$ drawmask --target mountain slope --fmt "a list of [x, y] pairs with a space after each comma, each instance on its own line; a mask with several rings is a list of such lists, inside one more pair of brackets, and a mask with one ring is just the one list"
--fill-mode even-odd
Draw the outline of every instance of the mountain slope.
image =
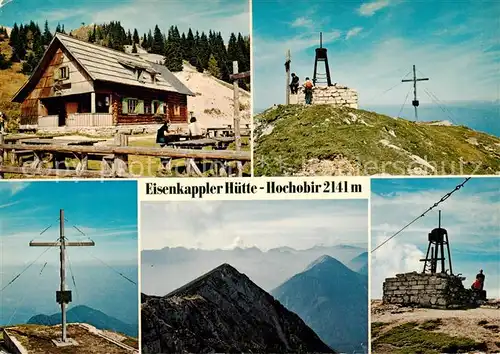
[[[193, 67], [186, 62], [183, 63], [183, 71], [174, 73], [177, 78], [193, 92], [197, 95], [193, 97], [188, 96], [188, 108], [197, 118], [201, 125], [205, 127], [214, 127], [234, 124], [233, 117], [234, 108], [233, 101], [233, 89], [231, 85], [223, 81], [218, 79], [207, 73], [200, 73]], [[239, 93], [240, 109], [240, 116], [242, 127], [245, 124], [250, 124], [250, 100], [251, 96], [249, 92], [240, 89]]]
[[328, 105], [315, 105], [309, 106], [295, 105], [281, 106], [271, 108], [254, 117], [255, 157], [254, 172], [256, 176], [305, 175], [363, 175], [386, 174], [396, 175], [437, 174], [494, 174], [500, 172], [500, 139], [462, 126], [445, 126], [438, 123], [417, 123], [402, 119], [396, 119], [372, 112], [347, 108], [338, 108]]
[[368, 275], [368, 252], [365, 252], [361, 254], [354, 258], [347, 264], [350, 269], [359, 273], [363, 275]]
[[303, 272], [294, 276], [276, 289], [272, 291], [272, 295], [286, 307], [297, 314], [330, 346], [339, 350], [351, 353], [355, 350], [359, 352], [363, 352], [362, 342], [366, 348], [368, 340], [368, 298], [367, 277], [352, 271], [334, 258], [327, 256], [323, 256], [312, 264]]
[[[133, 325], [127, 324], [113, 317], [107, 315], [102, 312], [83, 305], [79, 305], [71, 308], [67, 312], [67, 323], [87, 323], [99, 329], [115, 331], [116, 332], [125, 334], [132, 337], [138, 337], [138, 325]], [[61, 314], [59, 313], [48, 316], [42, 314], [34, 316], [28, 320], [27, 324], [35, 324], [51, 326], [56, 325], [61, 323]]]
[[142, 353], [179, 352], [271, 352], [275, 353], [290, 352], [311, 352], [333, 353], [331, 349], [319, 339], [317, 335], [296, 315], [285, 308], [271, 296], [252, 282], [249, 278], [239, 272], [228, 264], [223, 264], [197, 279], [163, 297], [157, 297], [142, 295]]
[[[7, 130], [18, 126], [20, 114], [20, 104], [11, 102], [11, 99], [27, 79], [27, 76], [21, 73], [21, 63], [12, 63], [11, 67], [4, 70], [0, 70], [0, 112], [6, 113], [7, 117]], [[8, 43], [8, 39], [4, 39], [0, 38], [0, 53], [4, 55], [6, 59], [10, 59], [12, 55], [12, 49]]]

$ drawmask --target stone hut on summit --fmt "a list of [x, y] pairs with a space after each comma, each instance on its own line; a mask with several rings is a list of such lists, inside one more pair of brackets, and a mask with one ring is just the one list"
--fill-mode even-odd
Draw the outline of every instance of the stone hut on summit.
[[[410, 273], [398, 274], [394, 277], [385, 279], [383, 286], [383, 303], [417, 307], [434, 308], [461, 308], [474, 307], [480, 305], [483, 300], [486, 300], [486, 292], [483, 290], [479, 291], [465, 288], [462, 282], [467, 278], [453, 274], [448, 234], [447, 230], [441, 227], [441, 213], [439, 213], [439, 227], [432, 230], [428, 235], [429, 242], [426, 257], [420, 261], [424, 262], [423, 273], [412, 272]], [[446, 266], [445, 249], [448, 256], [448, 270]], [[439, 264], [442, 268], [438, 273]]]

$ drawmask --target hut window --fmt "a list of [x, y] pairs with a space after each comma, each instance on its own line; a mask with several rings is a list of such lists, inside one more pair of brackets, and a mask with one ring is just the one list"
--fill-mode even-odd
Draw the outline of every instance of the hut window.
[[163, 114], [167, 113], [165, 111], [164, 105], [165, 106], [164, 102], [158, 100], [154, 100], [153, 102], [152, 100], [152, 110], [153, 114]]
[[123, 100], [122, 113], [127, 114], [144, 114], [144, 101], [133, 98], [126, 98]]
[[179, 116], [181, 114], [180, 105], [174, 105], [174, 115]]
[[59, 79], [63, 80], [68, 79], [69, 79], [69, 68], [66, 66], [59, 68]]

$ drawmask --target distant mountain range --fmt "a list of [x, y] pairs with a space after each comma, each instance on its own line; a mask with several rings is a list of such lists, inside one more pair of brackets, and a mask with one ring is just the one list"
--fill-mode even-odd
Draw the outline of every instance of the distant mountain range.
[[[349, 353], [365, 353], [368, 343], [368, 277], [352, 271], [339, 261], [329, 256], [323, 256], [314, 262], [302, 272], [294, 276], [270, 293], [288, 309], [296, 313], [329, 345], [337, 350]], [[354, 262], [363, 260], [365, 256], [361, 255]]]
[[352, 259], [347, 265], [350, 269], [355, 271], [363, 275], [368, 275], [368, 252], [365, 252]]
[[172, 352], [181, 353], [223, 352], [238, 353], [246, 352], [261, 353], [334, 353], [301, 318], [288, 310], [243, 274], [228, 264], [224, 264], [163, 297], [141, 295], [142, 309], [142, 350], [143, 354]]
[[[328, 255], [337, 259], [345, 264], [349, 264], [354, 258], [367, 251], [366, 245], [345, 245], [325, 246], [319, 245], [306, 250], [298, 250], [288, 247], [281, 247], [263, 251], [255, 247], [249, 248], [237, 248], [229, 250], [212, 250], [190, 249], [181, 247], [171, 248], [165, 248], [158, 250], [143, 250], [141, 254], [142, 264], [142, 291], [152, 295], [164, 295], [183, 285], [188, 281], [197, 277], [201, 273], [207, 272], [223, 263], [231, 264], [246, 275], [265, 290], [270, 291], [304, 269], [309, 264], [323, 255]], [[358, 262], [354, 266], [359, 267]]]
[[[418, 109], [418, 117], [419, 121], [432, 121], [445, 120], [449, 121], [454, 125], [463, 125], [475, 130], [487, 133], [500, 138], [500, 126], [498, 123], [500, 104], [498, 100], [491, 102], [450, 102], [442, 103], [440, 107], [432, 103], [421, 103]], [[409, 103], [401, 110], [401, 105], [363, 105], [359, 108], [392, 116], [397, 116], [400, 111], [400, 116], [409, 120], [415, 120], [414, 115], [414, 109]]]
[[[133, 337], [138, 337], [138, 325], [127, 324], [113, 317], [109, 316], [102, 312], [83, 305], [79, 305], [71, 308], [67, 311], [67, 323], [87, 323], [99, 329], [112, 331], [124, 334]], [[34, 324], [51, 326], [61, 324], [61, 313], [57, 313], [59, 314], [47, 315], [42, 314], [34, 316], [28, 320], [27, 324]]]

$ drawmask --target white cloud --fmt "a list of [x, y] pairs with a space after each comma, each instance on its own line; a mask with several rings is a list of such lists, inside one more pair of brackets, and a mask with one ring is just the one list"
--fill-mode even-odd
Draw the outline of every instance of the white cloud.
[[376, 12], [385, 8], [389, 6], [391, 1], [387, 0], [377, 0], [375, 1], [374, 1], [362, 4], [357, 10], [360, 15], [365, 16], [373, 16]]
[[280, 201], [267, 202], [257, 201], [248, 201], [244, 202], [216, 202], [216, 206], [208, 207], [213, 202], [155, 203], [141, 203], [141, 249], [155, 249], [180, 246], [189, 248], [220, 249], [255, 246], [263, 250], [286, 245], [298, 249], [304, 249], [320, 244], [332, 245], [341, 243], [350, 244], [367, 242], [367, 208], [361, 203], [355, 203], [332, 201], [328, 203], [310, 201], [306, 203], [299, 201], [288, 202]]
[[[438, 225], [438, 210], [442, 211], [442, 227], [448, 230], [454, 274], [462, 273], [466, 278], [464, 286], [469, 287], [477, 271], [482, 267], [489, 274], [488, 293], [497, 293], [500, 283], [498, 263], [493, 261], [495, 257], [495, 250], [498, 246], [498, 235], [500, 231], [500, 214], [497, 206], [498, 196], [494, 179], [473, 179], [461, 190], [456, 192], [444, 202], [372, 253], [372, 287], [372, 298], [380, 298], [382, 294], [382, 284], [385, 278], [394, 276], [398, 273], [422, 271], [423, 263], [418, 260], [423, 258], [428, 245], [428, 233]], [[437, 186], [426, 191], [408, 191], [416, 180], [401, 180], [392, 187], [394, 191], [387, 195], [371, 194], [372, 249], [377, 247], [408, 223], [421, 214], [453, 188], [454, 184], [447, 188]]]
[[[438, 41], [428, 41], [416, 44], [412, 40], [394, 37], [376, 42], [370, 42], [354, 51], [349, 46], [350, 41], [341, 41], [347, 50], [332, 50], [327, 44], [331, 75], [334, 82], [346, 85], [357, 90], [361, 106], [368, 104], [380, 104], [401, 105], [412, 88], [411, 84], [401, 83], [401, 79], [411, 71], [411, 66], [415, 63], [419, 76], [424, 75], [431, 80], [419, 83], [419, 101], [424, 104], [434, 104], [425, 90], [432, 93], [441, 101], [455, 101], [494, 100], [498, 98], [498, 83], [500, 79], [498, 68], [498, 52], [487, 50], [495, 43], [488, 41], [478, 41], [473, 39], [452, 44], [445, 44]], [[314, 48], [317, 44], [317, 39], [313, 35], [306, 39], [295, 37], [288, 41], [273, 39], [266, 40], [258, 39], [254, 41], [255, 95], [255, 107], [260, 109], [284, 102], [284, 91], [281, 84], [284, 73], [280, 72], [283, 66], [285, 49], [291, 49], [292, 61], [292, 71], [297, 73], [301, 78], [312, 75], [314, 59]]]
[[0, 8], [1, 8], [7, 4], [13, 1], [14, 0], [0, 0]]
[[292, 28], [293, 27], [299, 27], [312, 28], [314, 27], [314, 23], [310, 18], [302, 17], [298, 17], [290, 24]]
[[364, 28], [360, 27], [355, 27], [351, 29], [347, 32], [347, 33], [345, 37], [346, 41], [347, 40], [353, 37], [358, 35], [362, 30]]
[[[451, 243], [480, 247], [481, 243], [488, 243], [499, 233], [500, 217], [497, 207], [489, 200], [491, 193], [462, 193], [458, 191], [451, 197], [396, 237], [411, 240], [417, 244], [427, 244], [427, 234], [432, 228], [437, 227], [438, 220], [437, 211], [442, 210], [442, 226], [448, 230]], [[417, 216], [422, 213], [449, 191], [446, 190], [431, 191], [415, 193], [404, 192], [396, 194], [390, 197], [385, 197], [378, 195], [372, 195], [371, 201], [372, 209], [372, 231], [394, 233]]]
[[[371, 298], [376, 299], [382, 298], [382, 285], [385, 279], [389, 277], [393, 277], [397, 274], [415, 271], [421, 271], [423, 263], [419, 261], [425, 255], [415, 245], [403, 242], [397, 238], [393, 238], [380, 248], [371, 254]], [[372, 244], [379, 245], [390, 236], [386, 234], [378, 235], [372, 235]]]
[[0, 183], [0, 195], [5, 194], [9, 197], [15, 196], [17, 194], [21, 192], [28, 187], [31, 183], [27, 182], [19, 182], [15, 181], [17, 182], [6, 182]]
[[[254, 42], [259, 44], [254, 46], [254, 57], [258, 60], [258, 64], [255, 64], [256, 70], [259, 71], [266, 68], [270, 62], [283, 58], [283, 64], [284, 62], [285, 54], [288, 49], [290, 49], [292, 54], [292, 62], [295, 53], [299, 53], [309, 48], [318, 47], [319, 45], [319, 40], [318, 33], [310, 32], [294, 36], [287, 40], [272, 39], [270, 40], [258, 39]], [[337, 40], [341, 37], [341, 31], [337, 30], [331, 30], [331, 31], [323, 33], [322, 38], [323, 44], [324, 46]]]

